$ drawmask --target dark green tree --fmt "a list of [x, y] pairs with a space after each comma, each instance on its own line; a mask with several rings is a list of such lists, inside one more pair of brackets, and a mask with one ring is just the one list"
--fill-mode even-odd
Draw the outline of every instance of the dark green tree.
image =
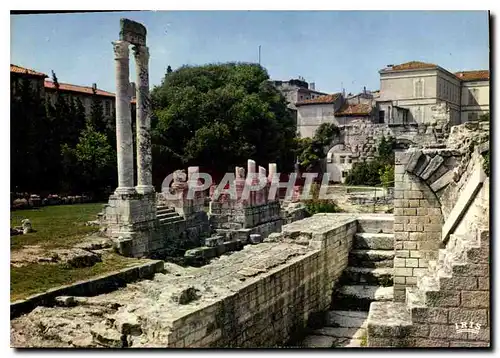
[[270, 162], [277, 162], [281, 171], [293, 170], [293, 143], [296, 127], [283, 96], [268, 82], [269, 76], [261, 66], [255, 64], [235, 63], [205, 65], [194, 67], [184, 66], [166, 75], [161, 84], [152, 91], [153, 116], [152, 125], [154, 130], [153, 141], [153, 154], [155, 183], [159, 185], [167, 173], [181, 166], [194, 164], [216, 172], [224, 172], [244, 163], [250, 158], [265, 166]]
[[11, 133], [10, 155], [11, 165], [11, 191], [23, 191], [38, 190], [43, 189], [43, 182], [41, 179], [41, 175], [43, 168], [43, 154], [46, 147], [45, 140], [49, 134], [49, 128], [47, 125], [47, 119], [44, 106], [44, 99], [38, 89], [34, 87], [29, 79], [24, 78], [12, 79], [13, 85], [11, 99], [10, 127]]

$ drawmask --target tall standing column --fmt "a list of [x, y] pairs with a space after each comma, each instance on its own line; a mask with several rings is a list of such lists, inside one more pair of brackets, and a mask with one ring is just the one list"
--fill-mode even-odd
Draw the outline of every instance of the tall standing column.
[[118, 186], [114, 193], [119, 194], [130, 194], [135, 192], [134, 185], [133, 150], [133, 139], [131, 123], [131, 114], [129, 88], [129, 42], [123, 41], [113, 41], [115, 57], [116, 95], [116, 129], [117, 151]]
[[147, 46], [137, 45], [133, 47], [135, 57], [137, 82], [136, 99], [137, 106], [136, 115], [137, 141], [137, 174], [138, 182], [136, 188], [136, 192], [144, 194], [155, 191], [152, 185], [152, 162], [150, 112], [149, 79], [149, 52]]

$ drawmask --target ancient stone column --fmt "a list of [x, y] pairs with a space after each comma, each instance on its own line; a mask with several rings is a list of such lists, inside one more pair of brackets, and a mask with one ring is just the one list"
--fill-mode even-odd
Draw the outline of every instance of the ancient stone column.
[[137, 110], [136, 108], [137, 155], [137, 181], [136, 192], [143, 194], [153, 192], [154, 188], [152, 185], [152, 162], [151, 139], [149, 81], [149, 52], [147, 46], [137, 45], [133, 47], [135, 59], [137, 80], [136, 100]]
[[116, 95], [116, 129], [117, 151], [118, 186], [114, 193], [119, 194], [129, 194], [135, 192], [134, 185], [133, 150], [133, 139], [131, 121], [131, 114], [129, 88], [129, 42], [123, 41], [113, 41], [115, 57]]

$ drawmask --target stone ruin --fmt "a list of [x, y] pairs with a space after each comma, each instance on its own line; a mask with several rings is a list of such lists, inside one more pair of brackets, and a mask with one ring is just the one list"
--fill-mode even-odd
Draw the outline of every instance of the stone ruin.
[[[211, 202], [209, 216], [204, 209], [207, 194], [199, 190], [192, 199], [187, 196], [189, 191], [201, 183], [193, 177], [199, 172], [199, 167], [189, 167], [187, 173], [183, 170], [174, 171], [172, 186], [166, 189], [175, 199], [167, 198], [165, 193], [156, 193], [152, 184], [152, 169], [149, 82], [148, 68], [149, 54], [146, 44], [146, 28], [139, 23], [126, 19], [121, 19], [120, 40], [113, 42], [115, 57], [116, 85], [117, 89], [116, 102], [116, 123], [118, 178], [118, 186], [109, 199], [104, 211], [99, 216], [103, 232], [111, 239], [116, 250], [122, 255], [138, 257], [147, 256], [177, 256], [189, 248], [204, 247], [213, 247], [214, 243], [239, 242], [238, 246], [249, 242], [251, 234], [254, 240], [259, 240], [255, 235], [267, 236], [271, 232], [279, 231], [283, 222], [279, 200], [267, 201], [268, 186], [256, 192], [251, 192], [249, 201], [241, 200], [241, 192], [245, 184], [244, 169], [236, 167], [236, 185], [239, 197], [229, 201], [224, 193], [219, 199]], [[136, 96], [137, 100], [136, 124], [137, 132], [136, 144], [137, 152], [137, 185], [134, 186], [133, 145], [130, 105], [129, 58], [129, 45], [133, 45], [138, 83]], [[285, 213], [285, 221], [304, 217], [304, 211], [293, 207], [293, 214], [287, 218]], [[248, 160], [248, 175], [257, 174], [254, 160]], [[269, 164], [270, 176], [276, 172], [276, 164]], [[260, 166], [258, 174], [265, 176], [266, 170]], [[254, 185], [257, 177], [251, 179]], [[211, 234], [217, 235], [210, 239]]]

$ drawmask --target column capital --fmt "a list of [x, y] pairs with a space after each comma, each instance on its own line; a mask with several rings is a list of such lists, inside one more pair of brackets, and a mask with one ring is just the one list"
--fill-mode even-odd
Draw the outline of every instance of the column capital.
[[129, 47], [130, 43], [125, 41], [120, 40], [112, 42], [114, 50], [115, 55], [115, 59], [120, 59], [129, 58]]
[[139, 45], [135, 45], [134, 47], [133, 45], [134, 56], [137, 62], [141, 62], [148, 61], [149, 59], [149, 48], [146, 46]]

